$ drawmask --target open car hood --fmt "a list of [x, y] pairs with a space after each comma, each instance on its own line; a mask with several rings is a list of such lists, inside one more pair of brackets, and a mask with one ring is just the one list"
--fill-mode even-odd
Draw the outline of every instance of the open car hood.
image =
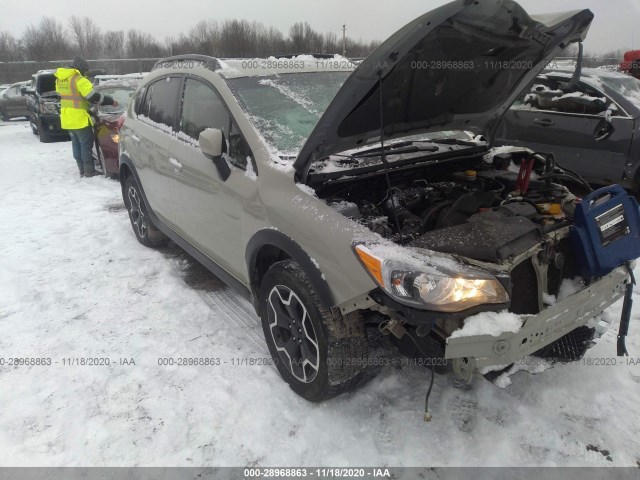
[[468, 130], [491, 138], [502, 116], [519, 94], [552, 59], [569, 44], [584, 39], [593, 18], [592, 11], [586, 10], [547, 15], [531, 16], [516, 2], [509, 0], [457, 0], [425, 14], [408, 24], [390, 37], [363, 61], [343, 85], [315, 127], [294, 163], [298, 178], [305, 178], [312, 163], [333, 154], [380, 141], [381, 116], [384, 121], [384, 139], [431, 131], [452, 130]]

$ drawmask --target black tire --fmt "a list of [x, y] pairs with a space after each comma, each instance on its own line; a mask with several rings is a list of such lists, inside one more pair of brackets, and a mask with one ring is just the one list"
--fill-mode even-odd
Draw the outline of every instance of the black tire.
[[4, 111], [0, 110], [0, 121], [8, 121], [9, 119]]
[[271, 265], [262, 282], [260, 292], [260, 313], [265, 339], [274, 362], [280, 374], [294, 392], [309, 401], [320, 402], [341, 394], [355, 387], [364, 376], [367, 364], [368, 344], [363, 318], [360, 312], [356, 311], [344, 316], [321, 305], [318, 295], [300, 266], [292, 260], [285, 260]]
[[39, 135], [39, 132], [37, 127], [33, 122], [31, 118], [32, 117], [27, 117], [29, 121], [30, 126], [33, 134], [37, 136]]
[[154, 226], [148, 214], [148, 210], [144, 200], [141, 194], [141, 190], [134, 176], [132, 175], [127, 178], [122, 192], [124, 203], [128, 212], [134, 233], [139, 242], [147, 247], [154, 248], [164, 245], [169, 240], [163, 233]]

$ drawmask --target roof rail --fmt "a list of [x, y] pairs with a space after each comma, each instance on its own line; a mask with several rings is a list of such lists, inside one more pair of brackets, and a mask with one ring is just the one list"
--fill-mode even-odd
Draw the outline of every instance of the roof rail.
[[274, 55], [274, 58], [281, 59], [291, 58], [296, 57], [300, 55], [308, 55], [314, 57], [312, 58], [321, 59], [333, 59], [336, 54], [330, 53], [298, 53], [296, 54], [284, 54]]
[[184, 69], [199, 67], [203, 67], [213, 71], [221, 69], [221, 65], [217, 58], [204, 55], [194, 54], [185, 54], [183, 55], [178, 55], [165, 58], [158, 60], [154, 65], [151, 71], [163, 68], [186, 68]]

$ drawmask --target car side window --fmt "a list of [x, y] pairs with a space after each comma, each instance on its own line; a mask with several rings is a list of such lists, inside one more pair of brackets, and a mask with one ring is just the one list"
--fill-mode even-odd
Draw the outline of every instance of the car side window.
[[175, 116], [181, 82], [180, 77], [166, 77], [151, 84], [145, 97], [144, 103], [141, 109], [141, 114], [148, 117], [153, 122], [171, 127], [175, 126]]
[[547, 79], [537, 79], [528, 91], [515, 105], [524, 108], [554, 112], [588, 115], [604, 115], [611, 104], [610, 99], [582, 83], [572, 86], [568, 86], [568, 80], [562, 81], [549, 78]]
[[19, 87], [12, 87], [7, 90], [6, 93], [9, 98], [14, 98], [20, 95], [19, 92]]
[[188, 78], [185, 84], [179, 130], [189, 137], [197, 142], [201, 132], [207, 128], [216, 128], [222, 131], [227, 142], [227, 149], [228, 159], [231, 164], [241, 169], [245, 170], [247, 166], [247, 157], [252, 156], [250, 149], [236, 124], [232, 119], [220, 97], [210, 87], [199, 81]]
[[144, 87], [138, 92], [134, 101], [134, 111], [137, 116], [141, 113], [142, 109], [143, 102], [145, 98], [145, 94], [147, 89], [148, 88]]

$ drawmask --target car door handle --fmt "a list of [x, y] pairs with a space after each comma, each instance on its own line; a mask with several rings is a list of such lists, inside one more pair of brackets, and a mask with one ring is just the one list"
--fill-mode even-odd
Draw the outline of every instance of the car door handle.
[[545, 126], [551, 126], [555, 124], [556, 123], [552, 120], [547, 118], [540, 119], [536, 118], [535, 120], [534, 118], [534, 123], [538, 125]]
[[182, 171], [183, 165], [177, 160], [173, 158], [169, 158], [169, 163], [173, 166], [175, 171], [178, 172]]

